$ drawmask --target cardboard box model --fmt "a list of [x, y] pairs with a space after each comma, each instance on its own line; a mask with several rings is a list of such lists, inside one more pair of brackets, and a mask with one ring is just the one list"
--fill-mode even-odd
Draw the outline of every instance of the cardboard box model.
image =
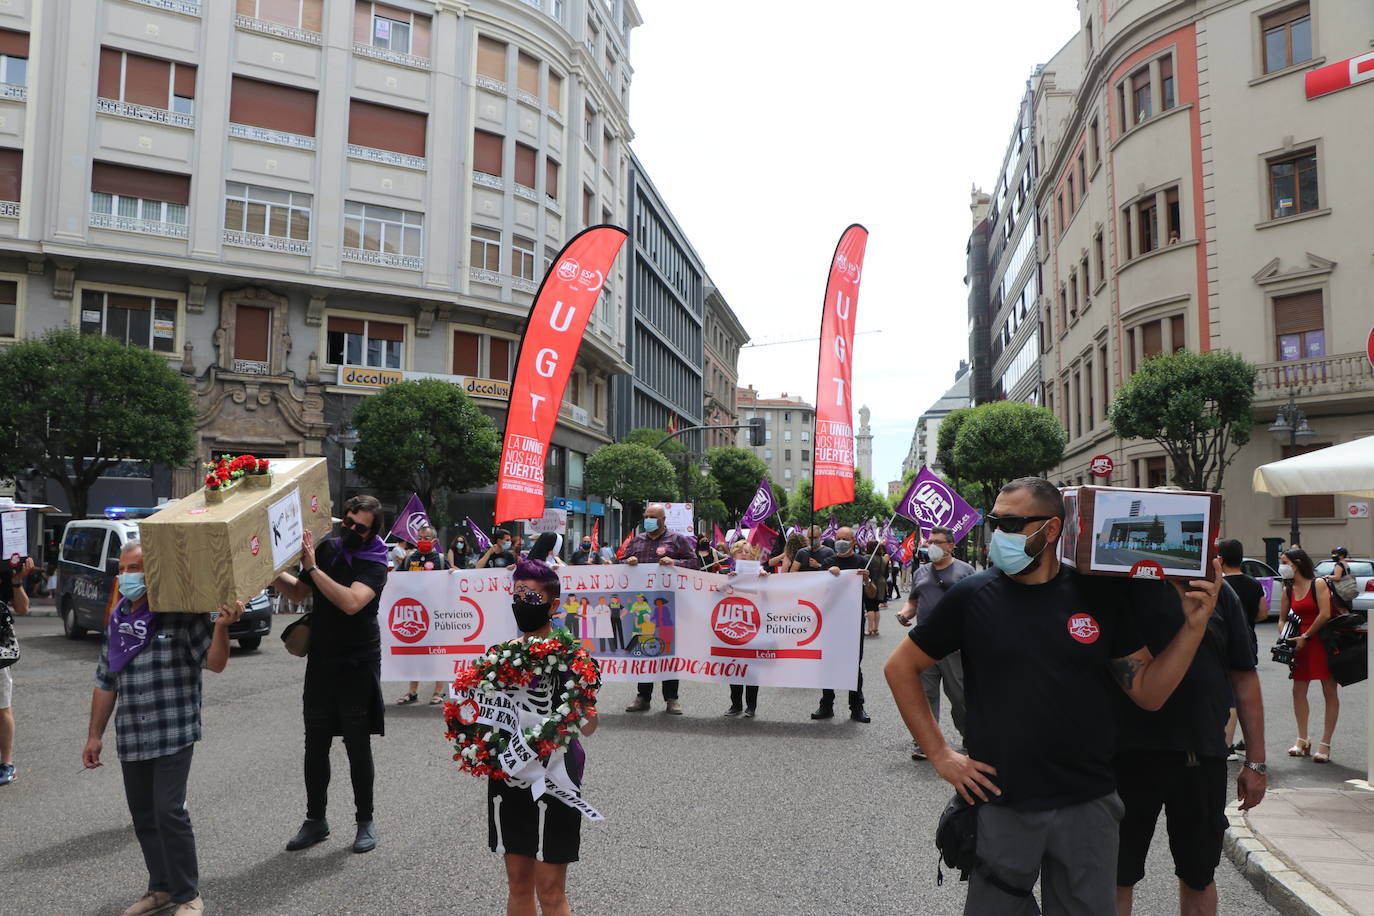
[[272, 459], [269, 487], [243, 478], [225, 491], [220, 502], [207, 502], [204, 488], [139, 522], [139, 534], [143, 547], [150, 608], [155, 612], [209, 613], [234, 600], [246, 601], [267, 586], [280, 571], [298, 560], [303, 531], [310, 530], [318, 543], [332, 528], [327, 468], [325, 458]]
[[1063, 489], [1066, 515], [1064, 533], [1059, 542], [1059, 560], [1085, 574], [1155, 579], [1193, 579], [1210, 577], [1220, 524], [1221, 494], [1193, 491], [1080, 486]]

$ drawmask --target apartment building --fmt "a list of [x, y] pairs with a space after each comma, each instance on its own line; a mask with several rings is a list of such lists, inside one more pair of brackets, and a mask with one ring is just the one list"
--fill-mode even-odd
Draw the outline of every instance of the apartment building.
[[936, 472], [943, 469], [938, 457], [938, 433], [941, 423], [952, 411], [974, 406], [971, 391], [973, 373], [969, 363], [961, 359], [953, 385], [918, 418], [908, 453], [901, 467], [903, 476], [926, 465]]
[[801, 397], [784, 393], [779, 398], [764, 398], [751, 385], [737, 390], [737, 403], [741, 424], [760, 416], [765, 420], [765, 445], [756, 447], [749, 446], [748, 430], [738, 431], [736, 445], [750, 449], [767, 464], [769, 477], [773, 484], [791, 490], [799, 483], [812, 478], [814, 407]]
[[[717, 287], [708, 276], [706, 286], [706, 310], [704, 356], [704, 422], [711, 426], [729, 426], [741, 423], [737, 400], [739, 354], [742, 347], [750, 341], [749, 335]], [[737, 439], [737, 431], [724, 429], [714, 430], [705, 430], [704, 449], [734, 445]]]

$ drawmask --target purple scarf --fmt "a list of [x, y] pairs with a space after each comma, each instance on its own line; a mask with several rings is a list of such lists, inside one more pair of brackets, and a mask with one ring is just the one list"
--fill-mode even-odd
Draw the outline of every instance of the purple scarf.
[[108, 672], [113, 675], [118, 673], [147, 646], [157, 632], [158, 617], [150, 610], [147, 600], [135, 605], [126, 598], [121, 598], [111, 615], [107, 634], [108, 656]]
[[388, 551], [380, 537], [374, 536], [371, 541], [355, 551], [351, 551], [345, 546], [342, 537], [333, 539], [338, 542], [338, 546], [335, 563], [340, 559], [352, 567], [355, 559], [380, 563], [385, 566], [387, 562]]

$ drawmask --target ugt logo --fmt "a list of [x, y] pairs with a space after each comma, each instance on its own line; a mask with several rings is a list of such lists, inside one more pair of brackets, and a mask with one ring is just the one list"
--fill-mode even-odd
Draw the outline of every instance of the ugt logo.
[[711, 621], [712, 629], [720, 640], [731, 645], [738, 646], [746, 644], [758, 634], [761, 624], [761, 617], [757, 607], [748, 599], [737, 596], [732, 596], [719, 602], [713, 611]]
[[908, 514], [934, 526], [943, 526], [953, 513], [954, 503], [949, 491], [941, 484], [928, 480], [917, 487], [908, 503]]
[[393, 635], [401, 642], [411, 644], [418, 642], [425, 637], [429, 630], [430, 620], [427, 610], [419, 601], [411, 598], [402, 598], [394, 604], [389, 614], [388, 625]]
[[581, 271], [580, 264], [574, 259], [569, 258], [559, 263], [556, 274], [559, 279], [566, 282], [571, 282], [576, 279]]
[[751, 503], [748, 514], [753, 518], [758, 519], [762, 519], [772, 514], [772, 506], [768, 493], [761, 489], [755, 495]]
[[1094, 618], [1086, 613], [1080, 613], [1072, 616], [1068, 622], [1068, 631], [1071, 637], [1082, 644], [1091, 644], [1097, 641], [1100, 635], [1100, 627]]

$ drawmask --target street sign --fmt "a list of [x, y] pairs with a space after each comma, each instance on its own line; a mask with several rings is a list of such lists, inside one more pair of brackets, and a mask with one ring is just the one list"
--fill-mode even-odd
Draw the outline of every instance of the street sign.
[[1374, 329], [1371, 329], [1367, 343], [1366, 354], [1371, 366], [1374, 367]]
[[1369, 502], [1362, 501], [1360, 502], [1351, 502], [1348, 506], [1348, 516], [1352, 518], [1366, 518], [1370, 517], [1370, 506]]
[[1093, 476], [1103, 478], [1109, 477], [1114, 469], [1114, 463], [1112, 459], [1109, 455], [1104, 454], [1093, 457], [1090, 466], [1090, 472]]

